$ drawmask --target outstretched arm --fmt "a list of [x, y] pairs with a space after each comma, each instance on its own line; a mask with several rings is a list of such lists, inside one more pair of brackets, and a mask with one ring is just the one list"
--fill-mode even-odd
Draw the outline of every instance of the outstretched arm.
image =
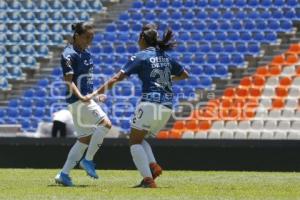
[[85, 102], [89, 101], [92, 97], [89, 95], [83, 96], [77, 87], [72, 80], [73, 78], [73, 74], [66, 74], [64, 77], [64, 79], [69, 88], [70, 92], [74, 94], [78, 97], [81, 101]]
[[189, 76], [188, 72], [185, 70], [178, 76], [172, 76], [172, 81], [177, 81], [185, 79], [187, 79]]
[[126, 76], [124, 73], [125, 72], [120, 71], [115, 75], [112, 78], [106, 82], [100, 87], [96, 90], [97, 94], [103, 94], [106, 90], [110, 90], [113, 86], [114, 84], [123, 80]]

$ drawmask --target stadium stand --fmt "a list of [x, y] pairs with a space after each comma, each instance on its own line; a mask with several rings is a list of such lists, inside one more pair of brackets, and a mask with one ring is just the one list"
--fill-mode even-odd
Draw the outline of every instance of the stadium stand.
[[[191, 74], [191, 79], [175, 83], [173, 87], [175, 92], [180, 94], [174, 102], [204, 102], [195, 95], [200, 91], [213, 91], [217, 93], [224, 90], [223, 96], [207, 102], [206, 107], [190, 112], [190, 119], [176, 121], [171, 129], [160, 132], [157, 138], [234, 138], [238, 139], [251, 138], [277, 139], [282, 138], [299, 138], [298, 134], [293, 129], [299, 126], [297, 121], [299, 92], [296, 87], [298, 83], [299, 70], [297, 65], [299, 49], [299, 44], [292, 44], [286, 53], [281, 53], [273, 58], [272, 62], [260, 66], [255, 58], [267, 57], [272, 50], [265, 47], [278, 47], [289, 42], [278, 39], [283, 34], [287, 34], [291, 38], [295, 36], [297, 30], [294, 25], [300, 20], [300, 4], [295, 0], [222, 0], [152, 0], [142, 1], [138, 0], [133, 2], [131, 8], [119, 14], [118, 18], [106, 26], [104, 31], [96, 34], [90, 50], [94, 57], [95, 69], [95, 78], [94, 82], [96, 87], [116, 72], [126, 63], [128, 57], [139, 50], [136, 43], [142, 24], [149, 22], [157, 23], [161, 32], [169, 26], [174, 30], [178, 45], [176, 51], [170, 52], [171, 56], [178, 58]], [[1, 89], [8, 91], [11, 87], [7, 81], [12, 78], [19, 79], [24, 79], [23, 68], [38, 68], [38, 57], [46, 57], [50, 55], [49, 46], [61, 45], [63, 41], [63, 35], [68, 35], [70, 31], [69, 26], [64, 26], [74, 21], [89, 19], [90, 14], [101, 9], [100, 1], [77, 1], [73, 0], [48, 2], [42, 1], [27, 3], [16, 1], [1, 1], [0, 8], [1, 12], [0, 17], [0, 31], [6, 34], [1, 34], [0, 41], [6, 41], [4, 46], [0, 50], [5, 56], [0, 58]], [[50, 121], [49, 117], [55, 105], [61, 106], [65, 90], [61, 80], [61, 70], [59, 66], [55, 66], [48, 77], [39, 81], [36, 86], [23, 92], [22, 98], [10, 99], [7, 107], [0, 110], [3, 117], [1, 123], [20, 123], [24, 131], [35, 131], [39, 121]], [[111, 97], [103, 106], [108, 113], [114, 125], [119, 126], [124, 133], [128, 134], [130, 119], [141, 92], [141, 88], [138, 80], [135, 76], [130, 82], [118, 85], [114, 90], [108, 93]], [[259, 110], [263, 106], [267, 107], [265, 120], [258, 120]], [[229, 84], [232, 77], [240, 79], [240, 84], [236, 88]], [[241, 108], [245, 105], [249, 106], [240, 114]], [[286, 120], [281, 120], [282, 116], [291, 116]], [[278, 116], [275, 120], [267, 117]], [[216, 111], [211, 109], [217, 107], [221, 108]], [[20, 9], [23, 12], [13, 12]], [[14, 105], [14, 110], [9, 106]], [[254, 68], [255, 72], [250, 71]]]

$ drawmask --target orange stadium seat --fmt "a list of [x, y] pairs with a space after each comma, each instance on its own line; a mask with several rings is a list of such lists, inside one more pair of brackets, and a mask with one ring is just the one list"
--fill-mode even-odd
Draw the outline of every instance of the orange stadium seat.
[[263, 76], [264, 77], [268, 75], [268, 67], [266, 66], [261, 66], [256, 69], [256, 74], [259, 76]]
[[157, 135], [156, 137], [160, 139], [168, 139], [169, 137], [169, 131], [160, 131]]
[[292, 79], [288, 77], [285, 77], [281, 78], [279, 82], [281, 86], [283, 86], [287, 87], [291, 85], [292, 83]]
[[274, 57], [272, 61], [272, 64], [275, 64], [280, 65], [285, 64], [285, 56], [283, 55], [278, 55]]
[[277, 65], [272, 65], [270, 66], [269, 67], [269, 72], [268, 70], [269, 76], [276, 76], [280, 75], [281, 71], [281, 66]]
[[259, 88], [250, 88], [249, 91], [249, 98], [259, 98], [261, 96], [262, 92], [260, 91], [263, 91]]
[[174, 129], [179, 130], [183, 130], [185, 126], [185, 125], [184, 121], [176, 121], [173, 126]]
[[299, 76], [300, 76], [300, 66], [296, 66], [296, 75]]
[[275, 109], [282, 109], [283, 108], [285, 104], [283, 99], [281, 98], [276, 98], [272, 100], [272, 108]]
[[169, 133], [168, 138], [175, 139], [181, 139], [182, 135], [182, 131], [176, 130], [170, 130]]
[[288, 94], [288, 89], [284, 87], [277, 87], [275, 90], [277, 96], [280, 97], [286, 97]]
[[201, 131], [206, 131], [210, 129], [211, 127], [211, 123], [210, 122], [205, 120], [206, 121], [200, 120], [202, 121], [199, 121], [198, 125], [198, 129]]
[[298, 44], [294, 44], [290, 45], [289, 50], [288, 49], [287, 53], [291, 53], [300, 54], [300, 43], [296, 43]]
[[258, 88], [262, 88], [265, 84], [265, 78], [264, 77], [255, 75], [252, 79], [253, 81], [253, 87]]
[[248, 89], [242, 88], [236, 88], [236, 98], [241, 99], [248, 98]]
[[289, 54], [285, 57], [287, 57], [286, 60], [286, 64], [288, 65], [292, 65], [298, 62], [299, 60], [298, 55], [296, 54]]
[[224, 90], [224, 94], [223, 97], [226, 98], [230, 98], [230, 99], [234, 97], [235, 95], [235, 89], [233, 88], [227, 88]]
[[198, 125], [196, 120], [189, 120], [187, 121], [186, 121], [185, 125], [185, 129], [194, 131], [198, 129], [197, 128]]
[[251, 86], [252, 85], [252, 81], [251, 77], [247, 76], [247, 77], [242, 78], [240, 82], [240, 87], [246, 87], [247, 88]]

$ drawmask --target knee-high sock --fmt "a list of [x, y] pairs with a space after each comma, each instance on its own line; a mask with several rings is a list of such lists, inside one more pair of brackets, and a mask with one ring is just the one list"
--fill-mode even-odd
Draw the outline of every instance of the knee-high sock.
[[108, 132], [110, 129], [107, 128], [101, 125], [95, 130], [95, 131], [92, 136], [86, 153], [85, 159], [88, 160], [93, 160], [94, 157], [96, 153], [102, 144], [105, 136]]
[[143, 140], [141, 144], [143, 146], [144, 150], [145, 151], [149, 161], [149, 163], [156, 163], [156, 161], [151, 147], [149, 143], [145, 140]]
[[131, 146], [130, 149], [133, 160], [135, 164], [135, 165], [143, 177], [152, 177], [151, 171], [149, 166], [149, 162], [146, 154], [144, 149], [141, 144], [135, 144]]
[[80, 160], [82, 157], [88, 145], [77, 141], [73, 146], [70, 151], [68, 155], [67, 159], [62, 169], [62, 172], [66, 174], [69, 174], [71, 169], [73, 169]]

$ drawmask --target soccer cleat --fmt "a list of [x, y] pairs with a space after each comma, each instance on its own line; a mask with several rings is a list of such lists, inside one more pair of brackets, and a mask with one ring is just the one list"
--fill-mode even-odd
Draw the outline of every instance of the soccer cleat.
[[62, 172], [60, 172], [60, 173], [56, 175], [55, 180], [55, 181], [57, 184], [61, 184], [65, 186], [73, 186], [72, 180], [71, 179], [68, 174], [66, 174]]
[[156, 163], [150, 163], [150, 167], [153, 179], [155, 179], [162, 174], [162, 168]]
[[154, 178], [149, 177], [145, 177], [141, 182], [139, 185], [134, 186], [134, 188], [157, 188], [156, 184], [153, 179]]
[[89, 161], [84, 158], [84, 160], [83, 158], [80, 162], [81, 169], [82, 167], [87, 173], [90, 177], [97, 179], [99, 178], [97, 174], [96, 175], [95, 164], [94, 165], [93, 161]]

